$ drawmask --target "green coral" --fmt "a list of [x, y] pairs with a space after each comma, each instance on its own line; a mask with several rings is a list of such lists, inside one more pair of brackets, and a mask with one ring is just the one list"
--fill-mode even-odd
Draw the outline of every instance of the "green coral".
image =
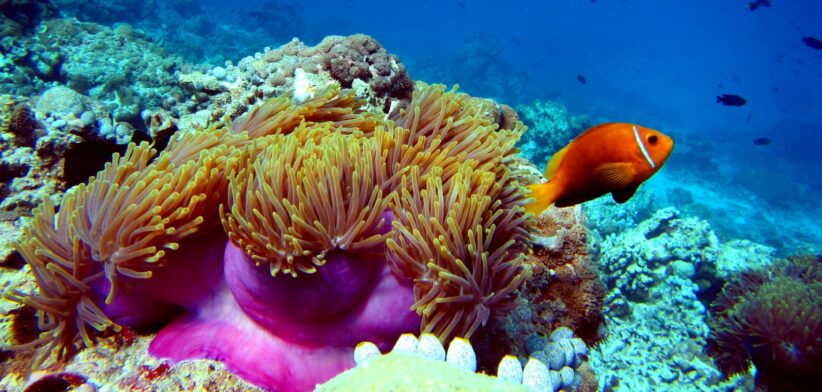
[[769, 268], [744, 272], [731, 279], [725, 286], [713, 306], [711, 326], [712, 331], [708, 344], [708, 352], [716, 358], [717, 363], [724, 372], [730, 374], [747, 371], [752, 363], [756, 368], [756, 382], [759, 387], [775, 391], [791, 391], [808, 390], [822, 382], [822, 258], [804, 256], [780, 260]]

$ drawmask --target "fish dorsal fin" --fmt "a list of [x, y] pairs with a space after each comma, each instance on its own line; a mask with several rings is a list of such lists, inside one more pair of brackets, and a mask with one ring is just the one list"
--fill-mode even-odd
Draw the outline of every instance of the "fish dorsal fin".
[[624, 203], [630, 199], [634, 194], [638, 188], [638, 184], [636, 185], [631, 185], [624, 189], [616, 190], [612, 192], [612, 196], [615, 201], [620, 204]]
[[624, 162], [617, 162], [613, 163], [606, 163], [599, 166], [594, 170], [599, 179], [607, 189], [623, 189], [629, 186], [634, 181], [635, 175], [634, 165]]
[[545, 173], [545, 178], [549, 180], [555, 175], [562, 160], [570, 145], [568, 144], [552, 156], [550, 160], [547, 165]]

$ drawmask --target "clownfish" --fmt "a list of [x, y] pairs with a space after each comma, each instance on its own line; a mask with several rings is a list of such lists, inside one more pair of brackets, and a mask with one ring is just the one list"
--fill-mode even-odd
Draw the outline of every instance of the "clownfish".
[[527, 186], [531, 192], [530, 197], [535, 200], [526, 206], [526, 211], [538, 214], [553, 204], [558, 207], [567, 207], [594, 199], [610, 192], [617, 203], [624, 203], [634, 194], [640, 184], [657, 172], [668, 158], [673, 148], [674, 142], [670, 137], [656, 130], [629, 123], [605, 123], [593, 127], [585, 131], [554, 155], [548, 163], [545, 174], [549, 182]]

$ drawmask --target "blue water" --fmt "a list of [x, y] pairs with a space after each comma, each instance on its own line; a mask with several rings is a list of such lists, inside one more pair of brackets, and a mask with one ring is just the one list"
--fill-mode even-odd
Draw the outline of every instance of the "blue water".
[[[721, 1], [587, 0], [497, 2], [485, 0], [416, 1], [405, 5], [366, 0], [271, 1], [175, 0], [148, 2], [137, 0], [99, 1], [52, 0], [59, 15], [114, 27], [126, 23], [195, 68], [204, 71], [286, 43], [295, 37], [313, 46], [329, 35], [369, 34], [379, 41], [389, 52], [398, 55], [412, 79], [454, 85], [475, 96], [490, 97], [520, 110], [545, 101], [560, 102], [573, 116], [587, 116], [590, 124], [608, 121], [633, 122], [661, 130], [673, 137], [677, 145], [665, 168], [647, 186], [661, 185], [657, 195], [684, 194], [678, 185], [688, 186], [692, 206], [667, 203], [710, 220], [722, 238], [750, 238], [776, 247], [788, 254], [804, 248], [822, 252], [822, 202], [817, 196], [822, 190], [819, 152], [822, 147], [822, 52], [803, 43], [802, 36], [822, 37], [822, 1], [775, 1], [772, 6], [749, 11], [746, 0]], [[724, 106], [715, 101], [720, 94], [742, 95], [748, 102], [742, 107]], [[540, 167], [567, 138], [553, 143], [551, 148], [529, 157]], [[48, 87], [41, 83], [31, 88], [18, 85], [16, 93], [31, 94]], [[740, 212], [719, 194], [740, 200], [747, 212]], [[795, 225], [797, 215], [811, 226]], [[793, 232], [784, 231], [785, 222], [791, 220]], [[127, 114], [135, 119], [144, 106]], [[793, 238], [807, 246], [786, 244]], [[646, 212], [666, 205], [645, 206]], [[39, 76], [47, 80], [55, 75]]]
[[[728, 172], [761, 167], [781, 171], [787, 180], [803, 183], [815, 191], [822, 191], [822, 176], [816, 168], [822, 140], [822, 53], [802, 43], [801, 36], [822, 36], [822, 1], [775, 1], [773, 7], [748, 11], [745, 1], [657, 1], [653, 0], [545, 1], [416, 1], [409, 5], [363, 0], [295, 2], [202, 0], [203, 13], [223, 16], [222, 21], [249, 29], [248, 10], [264, 9], [285, 14], [287, 22], [278, 21], [276, 34], [284, 41], [294, 36], [312, 45], [327, 35], [370, 34], [402, 59], [414, 79], [460, 85], [464, 91], [480, 96], [489, 96], [513, 105], [531, 103], [536, 99], [561, 101], [573, 113], [590, 114], [596, 119], [630, 121], [655, 127], [673, 135], [681, 146], [708, 143], [713, 151], [715, 163]], [[728, 93], [742, 95], [748, 102], [744, 107], [729, 107], [715, 103], [715, 96]], [[763, 148], [752, 143], [758, 136], [772, 139], [772, 144]], [[256, 46], [276, 46], [279, 42], [258, 42]], [[588, 84], [579, 83], [576, 75], [583, 75]]]

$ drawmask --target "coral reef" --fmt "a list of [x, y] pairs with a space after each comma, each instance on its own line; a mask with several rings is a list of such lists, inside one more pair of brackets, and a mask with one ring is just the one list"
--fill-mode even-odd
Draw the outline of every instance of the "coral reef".
[[[476, 353], [468, 341], [461, 338], [453, 339], [446, 350], [436, 337], [430, 334], [423, 334], [418, 338], [410, 334], [404, 334], [397, 341], [390, 353], [384, 354], [371, 342], [360, 343], [354, 353], [357, 367], [341, 374], [318, 387], [317, 391], [349, 390], [353, 387], [359, 390], [363, 388], [385, 390], [416, 390], [425, 389], [453, 391], [466, 390], [491, 390], [554, 391], [565, 390], [586, 391], [591, 390], [582, 385], [582, 379], [570, 366], [558, 371], [546, 366], [547, 357], [532, 357], [524, 362], [509, 354], [502, 358], [496, 370], [496, 378], [476, 373]], [[581, 356], [587, 355], [587, 347], [578, 338], [579, 357], [572, 347], [570, 353], [559, 353], [575, 363], [574, 367], [578, 367], [582, 362]], [[571, 331], [567, 329], [556, 331], [556, 342], [566, 342]], [[412, 370], [423, 366], [421, 371]]]
[[[70, 19], [52, 19], [39, 23], [32, 34], [12, 37], [2, 42], [5, 61], [0, 61], [0, 91], [26, 95], [36, 93], [57, 85], [64, 85], [101, 103], [105, 113], [96, 112], [99, 121], [109, 117], [108, 125], [115, 128], [118, 123], [127, 123], [134, 127], [141, 126], [140, 112], [149, 107], [160, 107], [166, 97], [178, 95], [181, 90], [176, 86], [174, 72], [182, 62], [180, 58], [167, 56], [159, 46], [146, 40], [139, 32], [125, 28], [114, 29]], [[82, 112], [73, 114], [79, 119]]]
[[[602, 313], [604, 289], [596, 267], [587, 250], [587, 231], [584, 218], [579, 208], [551, 208], [536, 218], [532, 250], [524, 262], [531, 275], [525, 282], [516, 300], [515, 309], [491, 320], [486, 328], [480, 331], [471, 341], [477, 349], [479, 368], [488, 371], [492, 370], [501, 357], [510, 353], [525, 359], [530, 352], [526, 343], [534, 336], [550, 336], [551, 332], [562, 327], [568, 327], [591, 345], [603, 338]], [[515, 164], [519, 175], [524, 183], [530, 183], [541, 177], [532, 164], [520, 165]]]
[[78, 3], [70, 0], [50, 0], [57, 5], [65, 16], [112, 27], [127, 24], [144, 32], [156, 42], [161, 43], [169, 51], [193, 63], [221, 64], [230, 59], [236, 59], [256, 50], [260, 42], [284, 43], [296, 36], [304, 37], [311, 32], [303, 31], [302, 7], [282, 2], [268, 2], [257, 4], [247, 4], [240, 8], [233, 4], [219, 5], [212, 4], [206, 5], [213, 12], [205, 12], [203, 4], [195, 0], [142, 1], [128, 0], [91, 0]]
[[655, 385], [661, 389], [713, 390], [718, 387], [731, 388], [745, 382], [736, 378], [720, 385], [720, 374], [713, 366], [710, 359], [702, 353], [709, 329], [705, 321], [705, 308], [696, 297], [696, 287], [690, 280], [671, 276], [650, 289], [648, 301], [637, 303], [626, 303], [629, 314], [619, 309], [609, 309], [605, 314], [609, 338], [592, 349], [589, 362], [598, 375], [601, 389], [619, 387], [628, 390], [643, 389], [650, 385]]
[[551, 156], [562, 148], [583, 131], [592, 126], [594, 122], [587, 116], [577, 116], [569, 114], [567, 108], [558, 102], [546, 101], [537, 101], [530, 105], [518, 105], [516, 109], [523, 121], [529, 127], [529, 132], [523, 136], [519, 144], [523, 157], [543, 168]]
[[545, 364], [550, 371], [554, 391], [559, 390], [588, 391], [596, 391], [598, 387], [596, 376], [586, 362], [589, 354], [589, 348], [583, 340], [574, 336], [573, 331], [567, 327], [560, 327], [552, 331], [547, 339], [538, 335], [533, 335], [526, 341], [526, 348], [531, 358], [535, 358]]
[[[776, 256], [783, 257], [794, 254], [816, 254], [822, 252], [822, 232], [814, 219], [820, 210], [820, 206], [809, 203], [796, 203], [787, 209], [777, 208], [745, 188], [712, 177], [690, 167], [686, 170], [674, 167], [657, 173], [656, 180], [647, 182], [632, 199], [630, 208], [614, 208], [615, 203], [606, 198], [590, 201], [583, 206], [591, 229], [590, 234], [596, 244], [609, 234], [625, 231], [650, 217], [652, 213], [660, 209], [675, 206], [682, 214], [698, 217], [710, 223], [717, 236], [728, 242], [736, 239], [753, 241], [776, 250]], [[789, 226], [780, 222], [795, 222]], [[779, 230], [772, 229], [780, 226]]]
[[534, 248], [528, 262], [535, 276], [542, 277], [529, 282], [524, 289], [525, 295], [534, 306], [538, 319], [533, 321], [545, 328], [539, 332], [543, 334], [564, 326], [569, 328], [590, 343], [596, 342], [600, 337], [601, 316], [605, 291], [596, 267], [587, 250], [587, 233], [584, 216], [579, 208], [553, 208], [537, 217], [537, 227], [540, 235], [536, 237]]
[[634, 227], [610, 235], [597, 247], [604, 279], [609, 291], [605, 299], [605, 321], [608, 328], [608, 338], [591, 350], [590, 363], [599, 376], [601, 388], [643, 388], [651, 383], [665, 389], [685, 388], [695, 390], [742, 388], [747, 383], [747, 374], [723, 381], [721, 375], [703, 351], [709, 332], [705, 302], [712, 300], [716, 295], [724, 278], [724, 271], [731, 271], [744, 261], [735, 257], [746, 254], [738, 249], [745, 244], [730, 243], [726, 246], [721, 246], [718, 239], [707, 222], [683, 215], [672, 207], [657, 211], [653, 216]]
[[[36, 211], [17, 246], [40, 286], [36, 294], [14, 289], [7, 296], [37, 310], [40, 336], [22, 347], [47, 346], [39, 351], [46, 355], [53, 349], [60, 361], [93, 344], [100, 334], [167, 323], [150, 344], [152, 354], [177, 361], [190, 358], [219, 358], [246, 379], [269, 388], [308, 389], [350, 366], [350, 351], [357, 340], [373, 340], [383, 345], [401, 333], [417, 329], [435, 332], [440, 339], [471, 334], [498, 312], [512, 307], [515, 292], [527, 275], [521, 264], [530, 229], [523, 192], [506, 165], [523, 125], [500, 131], [484, 102], [437, 86], [421, 85], [407, 109], [397, 111], [390, 122], [362, 110], [365, 103], [331, 85], [298, 105], [283, 97], [268, 101], [228, 127], [224, 124], [196, 131], [179, 130], [160, 153], [145, 144], [133, 144], [87, 183], [68, 191], [58, 210], [47, 199]], [[437, 235], [420, 237], [419, 230]]]
[[354, 35], [346, 37], [336, 36], [325, 37], [317, 46], [309, 47], [296, 39], [276, 49], [268, 48], [239, 60], [236, 65], [229, 61], [225, 65], [206, 70], [183, 69], [180, 75], [180, 84], [195, 100], [175, 102], [170, 111], [181, 114], [207, 110], [200, 126], [221, 120], [226, 115], [233, 119], [245, 112], [249, 104], [269, 98], [293, 93], [296, 75], [303, 74], [307, 97], [311, 95], [330, 82], [335, 81], [343, 87], [349, 87], [356, 92], [358, 98], [367, 102], [368, 106], [386, 113], [406, 106], [414, 86], [403, 65], [395, 55], [390, 54], [374, 39], [365, 35]]
[[822, 380], [822, 287], [822, 257], [808, 256], [797, 256], [777, 261], [768, 267], [739, 272], [728, 281], [711, 309], [711, 334], [708, 341], [708, 352], [715, 357], [718, 365], [728, 375], [747, 371], [752, 363], [756, 369], [756, 384], [759, 389], [772, 391], [803, 391], [815, 389]]
[[635, 229], [608, 236], [601, 245], [602, 250], [600, 254], [605, 282], [611, 290], [609, 297], [612, 302], [623, 299], [635, 302], [643, 302], [648, 299], [651, 288], [671, 275], [694, 281], [700, 287], [699, 294], [707, 304], [711, 301], [721, 287], [721, 281], [717, 275], [717, 258], [720, 248], [719, 240], [707, 222], [696, 218], [682, 217], [680, 212], [674, 208], [666, 208], [657, 211], [651, 218], [640, 223]]
[[19, 35], [32, 29], [41, 21], [54, 16], [57, 12], [57, 8], [51, 3], [47, 1], [29, 0], [3, 0], [0, 4], [0, 37], [9, 37]]
[[356, 391], [369, 390], [414, 391], [425, 390], [448, 391], [518, 391], [525, 392], [530, 390], [520, 384], [503, 381], [486, 375], [469, 372], [450, 365], [443, 361], [437, 361], [413, 354], [392, 352], [374, 359], [365, 366], [359, 366], [343, 373], [317, 387], [318, 391], [330, 392], [335, 391]]
[[322, 61], [323, 68], [345, 88], [351, 87], [354, 81], [358, 79], [368, 84], [377, 96], [405, 100], [410, 99], [413, 85], [398, 57], [390, 54], [374, 39], [365, 35], [355, 35], [343, 40], [326, 39], [319, 46], [319, 51], [325, 52]]
[[64, 183], [60, 179], [62, 175], [62, 165], [60, 160], [55, 158], [55, 154], [74, 137], [64, 134], [46, 134], [44, 127], [35, 118], [34, 111], [27, 99], [2, 94], [0, 98], [0, 173], [0, 221], [14, 221], [21, 215], [26, 216], [39, 203], [42, 198], [64, 189]]

